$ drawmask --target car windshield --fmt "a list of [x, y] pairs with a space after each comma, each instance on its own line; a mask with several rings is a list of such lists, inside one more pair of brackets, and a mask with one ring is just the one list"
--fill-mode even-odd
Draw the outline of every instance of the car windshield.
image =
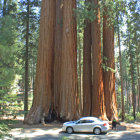
[[97, 120], [102, 122], [104, 121], [98, 118], [97, 119]]
[[77, 123], [81, 120], [76, 120], [75, 123]]

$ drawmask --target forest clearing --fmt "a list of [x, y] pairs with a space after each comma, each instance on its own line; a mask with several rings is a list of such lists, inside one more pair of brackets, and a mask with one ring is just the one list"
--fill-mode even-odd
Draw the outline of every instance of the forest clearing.
[[[128, 135], [137, 139], [139, 137], [140, 115], [140, 0], [103, 0], [13, 0], [0, 0], [0, 139], [4, 139], [11, 133], [13, 137], [25, 137], [22, 139], [39, 139], [39, 134], [43, 137], [49, 136], [45, 139], [76, 139], [76, 137], [83, 139], [129, 139]], [[113, 121], [121, 123], [116, 131], [110, 129], [107, 134], [96, 136], [93, 134], [82, 134], [75, 133], [70, 135], [61, 131], [62, 123], [69, 121], [74, 121], [87, 116], [95, 117], [104, 122], [107, 121], [111, 123]], [[108, 124], [99, 125], [110, 128]], [[92, 121], [92, 129], [94, 133], [93, 119]], [[96, 127], [101, 133], [101, 128]], [[70, 128], [73, 132], [74, 128]]]
[[140, 122], [130, 123], [121, 122], [120, 125], [117, 125], [117, 130], [111, 130], [111, 126], [110, 124], [110, 129], [107, 134], [95, 135], [92, 133], [75, 133], [71, 134], [71, 135], [64, 132], [62, 132], [62, 123], [58, 122], [48, 123], [49, 124], [29, 125], [23, 124], [23, 118], [19, 118], [15, 120], [12, 120], [16, 122], [17, 123], [13, 124], [9, 120], [9, 124], [8, 125], [12, 128], [10, 132], [8, 133], [12, 135], [11, 137], [5, 137], [5, 139], [3, 140], [46, 140], [44, 139], [49, 140], [102, 140], [106, 139], [110, 140], [114, 139], [119, 140], [117, 139], [123, 140], [127, 140], [125, 139], [132, 140], [139, 140], [140, 134]]

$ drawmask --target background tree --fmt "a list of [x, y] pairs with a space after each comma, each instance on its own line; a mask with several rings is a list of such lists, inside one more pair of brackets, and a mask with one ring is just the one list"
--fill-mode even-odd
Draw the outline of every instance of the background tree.
[[123, 74], [122, 70], [123, 72], [122, 64], [122, 56], [121, 47], [120, 32], [120, 26], [122, 18], [121, 16], [122, 16], [124, 10], [124, 6], [123, 8], [124, 4], [123, 1], [119, 1], [116, 5], [116, 12], [117, 10], [116, 14], [116, 18], [117, 24], [116, 22], [117, 28], [116, 26], [117, 30], [116, 28], [117, 32], [117, 37], [118, 41], [116, 42], [118, 42], [119, 52], [119, 56], [120, 70], [120, 75], [121, 89], [121, 103], [122, 107], [121, 105], [122, 111], [121, 116], [122, 114], [121, 118], [123, 118], [120, 120], [124, 121], [125, 115], [124, 99], [124, 91], [123, 93], [124, 89]]
[[[9, 7], [11, 3], [10, 2], [5, 0], [2, 4], [1, 2], [1, 6], [0, 23], [0, 114], [13, 113], [13, 111], [9, 106], [9, 105], [12, 101], [14, 104], [15, 95], [14, 98], [11, 94], [13, 87], [14, 80], [18, 71], [16, 60], [17, 52], [18, 50], [16, 36], [17, 38], [17, 34], [16, 25], [17, 27], [16, 20], [16, 16], [15, 16], [17, 12], [17, 3], [15, 2], [13, 2], [13, 8], [9, 9], [8, 7]], [[13, 10], [14, 8], [14, 12]]]
[[[39, 2], [33, 1], [21, 1], [19, 2], [18, 25], [18, 29], [22, 31], [19, 34], [19, 39], [21, 42], [20, 44], [19, 42], [20, 51], [18, 54], [18, 62], [21, 67], [21, 70], [19, 74], [23, 75], [19, 82], [21, 87], [21, 94], [19, 94], [19, 96], [23, 96], [24, 93], [24, 109], [25, 115], [26, 115], [28, 111], [28, 103], [29, 105], [32, 103], [28, 101], [30, 101], [32, 97], [32, 93], [34, 88], [35, 70], [36, 66], [36, 56], [37, 52], [38, 36], [39, 20], [39, 16], [36, 12], [37, 8], [39, 12]], [[29, 107], [30, 109], [30, 105]]]
[[117, 119], [118, 121], [117, 106], [116, 96], [115, 89], [115, 76], [114, 69], [115, 71], [114, 48], [114, 28], [113, 24], [111, 20], [113, 18], [109, 17], [108, 13], [111, 12], [111, 6], [113, 2], [106, 2], [104, 6], [103, 26], [103, 55], [104, 63], [106, 67], [104, 70], [104, 75], [103, 73], [104, 81], [104, 86], [105, 102], [106, 110], [108, 119], [111, 120], [113, 118]]

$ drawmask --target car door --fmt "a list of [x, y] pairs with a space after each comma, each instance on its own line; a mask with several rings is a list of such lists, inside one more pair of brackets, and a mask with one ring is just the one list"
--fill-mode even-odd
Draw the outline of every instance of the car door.
[[91, 120], [81, 120], [77, 122], [74, 129], [76, 132], [92, 132], [93, 130], [93, 121]]
[[95, 124], [96, 123], [92, 120], [86, 120], [86, 132], [93, 132], [93, 128]]

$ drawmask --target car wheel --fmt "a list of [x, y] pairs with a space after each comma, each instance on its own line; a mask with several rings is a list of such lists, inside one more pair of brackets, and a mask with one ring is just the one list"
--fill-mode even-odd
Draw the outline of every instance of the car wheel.
[[94, 134], [99, 135], [101, 133], [101, 129], [99, 128], [94, 128], [94, 132], [93, 130]]
[[73, 133], [73, 128], [71, 127], [67, 127], [66, 132], [69, 134]]

